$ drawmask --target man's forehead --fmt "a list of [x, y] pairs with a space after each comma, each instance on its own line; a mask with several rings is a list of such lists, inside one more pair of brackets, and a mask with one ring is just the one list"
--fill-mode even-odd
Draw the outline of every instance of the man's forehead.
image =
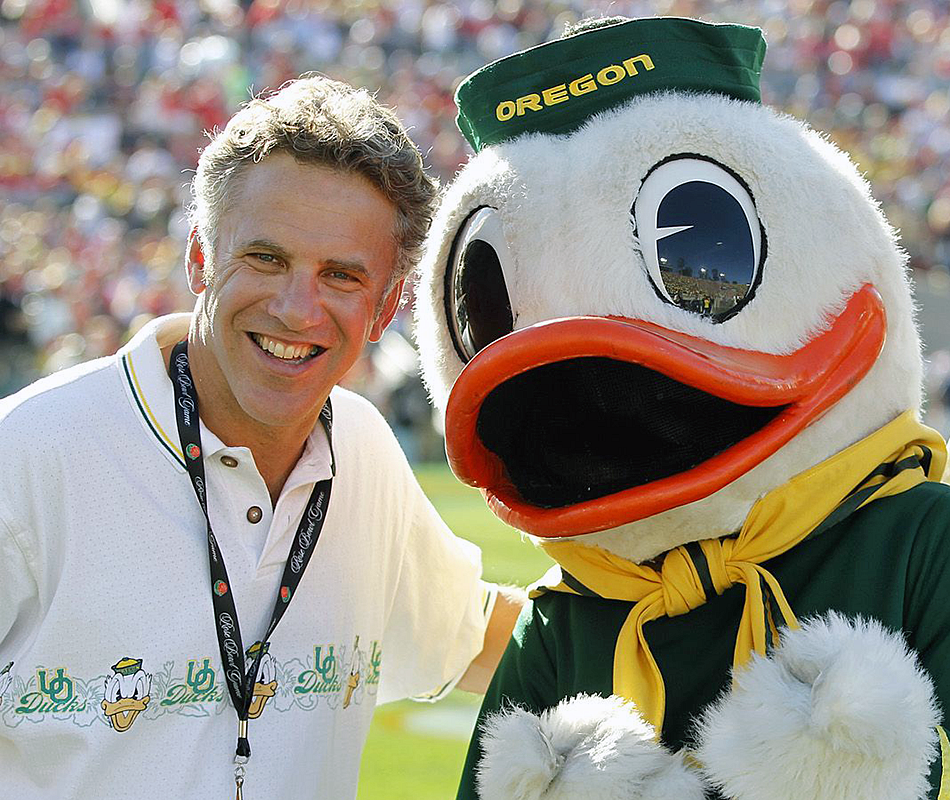
[[397, 215], [394, 205], [364, 177], [316, 164], [299, 163], [289, 155], [280, 152], [248, 167], [219, 221], [219, 240], [228, 250], [255, 244], [266, 245], [273, 253], [291, 256], [294, 252], [319, 246], [323, 249], [340, 249], [338, 253], [324, 253], [325, 257], [360, 263], [385, 256], [388, 251], [395, 257], [395, 228]]
[[374, 202], [392, 206], [391, 202], [371, 180], [358, 172], [317, 161], [302, 161], [285, 152], [275, 152], [258, 161], [242, 166], [239, 172], [240, 180], [235, 183], [235, 196], [243, 196], [249, 193], [258, 194], [262, 192], [285, 194], [292, 188], [304, 192], [304, 196], [318, 198], [330, 195], [369, 202], [371, 197]]

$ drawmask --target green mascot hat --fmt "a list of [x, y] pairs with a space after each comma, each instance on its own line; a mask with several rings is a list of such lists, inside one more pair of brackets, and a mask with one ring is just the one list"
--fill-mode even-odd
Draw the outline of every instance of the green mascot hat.
[[759, 78], [766, 48], [761, 29], [733, 24], [713, 24], [685, 18], [661, 17], [617, 21], [590, 28], [495, 61], [469, 76], [457, 89], [458, 127], [477, 153], [481, 148], [530, 132], [565, 134], [578, 129], [591, 115], [619, 105], [633, 96], [666, 89], [719, 94], [760, 103]]

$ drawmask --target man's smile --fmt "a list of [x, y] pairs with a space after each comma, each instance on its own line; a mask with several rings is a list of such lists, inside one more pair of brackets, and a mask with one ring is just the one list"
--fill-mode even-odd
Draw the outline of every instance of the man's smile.
[[252, 332], [248, 335], [260, 349], [274, 357], [290, 363], [302, 363], [310, 360], [326, 350], [322, 346], [305, 343], [290, 343], [261, 334]]

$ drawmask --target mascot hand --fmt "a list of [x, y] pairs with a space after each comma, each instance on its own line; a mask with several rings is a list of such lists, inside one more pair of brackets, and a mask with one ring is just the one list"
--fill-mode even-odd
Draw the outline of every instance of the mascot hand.
[[579, 695], [537, 715], [516, 707], [501, 711], [486, 720], [482, 738], [483, 756], [476, 775], [481, 800], [672, 800], [702, 800], [704, 793], [701, 777], [687, 766], [680, 755], [672, 753], [654, 742], [654, 729], [643, 720], [633, 707], [620, 698]]
[[755, 656], [750, 664], [734, 673], [732, 690], [706, 712], [700, 728], [700, 744], [696, 754], [711, 783], [733, 800], [919, 800], [928, 797], [929, 764], [936, 755], [936, 726], [939, 720], [932, 683], [900, 635], [886, 630], [876, 621], [859, 618], [851, 621], [835, 613], [806, 622], [800, 629], [783, 631], [781, 644], [769, 658]]

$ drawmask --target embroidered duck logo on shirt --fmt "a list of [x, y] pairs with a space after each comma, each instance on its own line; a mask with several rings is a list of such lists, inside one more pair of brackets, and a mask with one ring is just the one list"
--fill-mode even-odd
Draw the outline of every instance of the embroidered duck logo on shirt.
[[362, 656], [359, 650], [359, 636], [357, 635], [355, 639], [353, 650], [353, 656], [351, 661], [349, 674], [347, 681], [343, 704], [344, 709], [348, 707], [352, 700], [353, 694], [359, 685], [361, 677], [362, 661]]
[[278, 684], [277, 677], [277, 661], [268, 651], [269, 643], [257, 642], [246, 650], [246, 658], [251, 659], [260, 651], [260, 662], [253, 690], [253, 698], [248, 711], [249, 718], [255, 719], [260, 716], [269, 699], [275, 695]]
[[113, 728], [118, 732], [123, 732], [129, 729], [140, 712], [146, 708], [149, 702], [152, 676], [142, 670], [142, 660], [126, 657], [112, 666], [113, 674], [106, 678], [104, 686], [104, 698], [101, 704], [104, 714], [111, 722]]

